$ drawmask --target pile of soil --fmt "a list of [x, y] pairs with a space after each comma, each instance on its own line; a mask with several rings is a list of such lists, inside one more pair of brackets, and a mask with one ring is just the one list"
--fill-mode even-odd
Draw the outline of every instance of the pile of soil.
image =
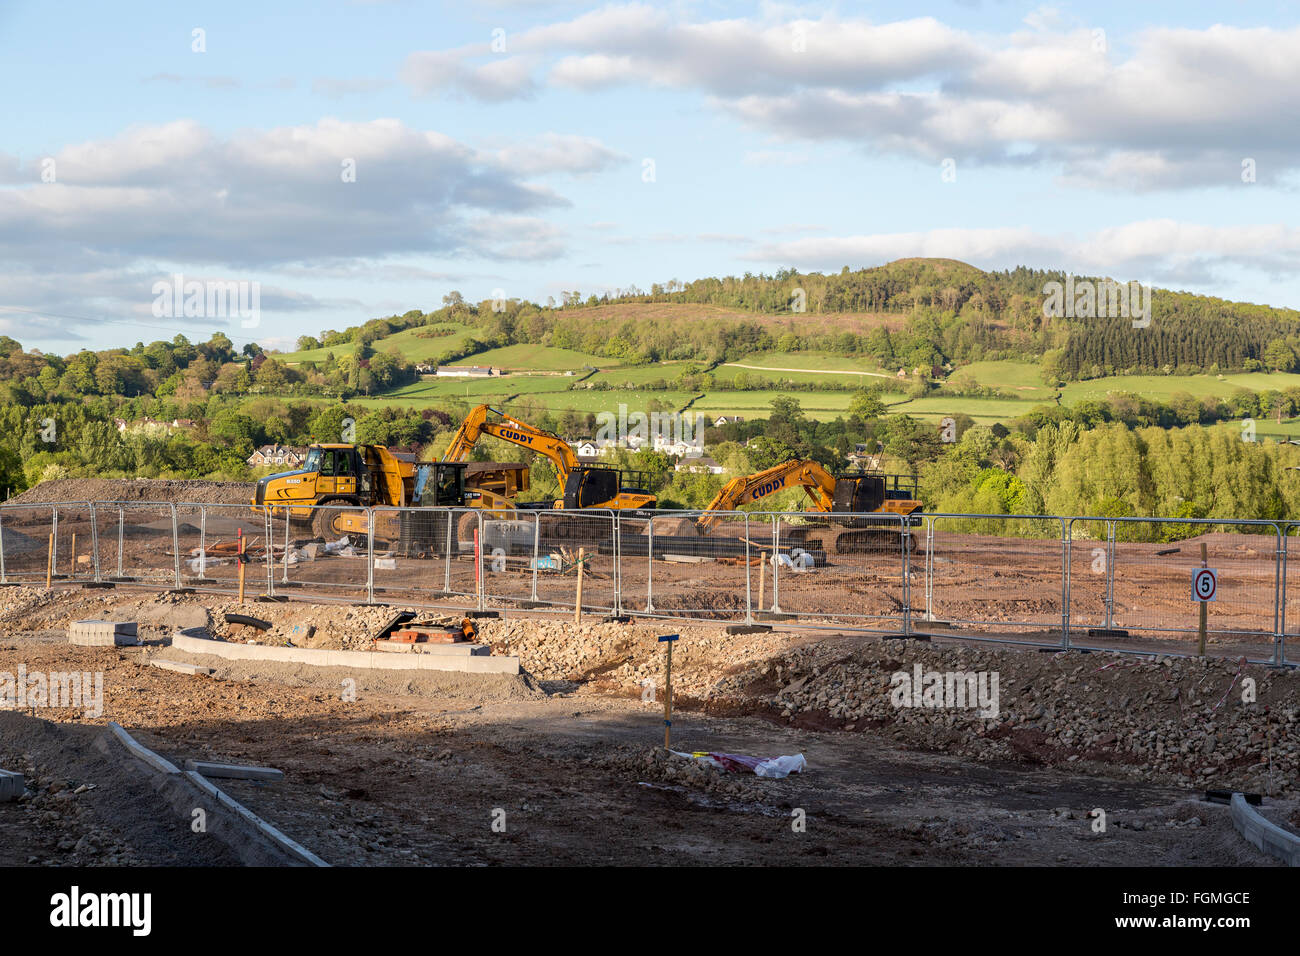
[[252, 499], [255, 485], [244, 482], [227, 482], [196, 480], [105, 479], [68, 478], [43, 482], [10, 499], [8, 504], [29, 504], [78, 501], [156, 501], [207, 504], [248, 504]]

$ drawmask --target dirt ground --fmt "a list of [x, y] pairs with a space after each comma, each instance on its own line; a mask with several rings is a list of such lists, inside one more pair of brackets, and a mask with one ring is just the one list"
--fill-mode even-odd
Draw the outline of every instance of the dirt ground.
[[[716, 623], [684, 627], [674, 666], [680, 698], [673, 725], [674, 747], [762, 756], [803, 753], [808, 771], [780, 780], [722, 773], [662, 751], [662, 697], [643, 694], [661, 659], [652, 624], [586, 626], [519, 616], [479, 622], [496, 653], [517, 653], [526, 672], [518, 677], [428, 673], [415, 676], [240, 664], [209, 658], [214, 677], [193, 677], [146, 666], [149, 657], [183, 658], [164, 643], [177, 626], [222, 630], [229, 597], [119, 591], [0, 589], [0, 672], [102, 672], [103, 714], [40, 708], [0, 716], [0, 767], [29, 774], [29, 796], [0, 806], [0, 863], [227, 864], [228, 851], [196, 835], [137, 780], [94, 748], [91, 740], [110, 719], [171, 760], [210, 759], [278, 767], [287, 779], [273, 785], [220, 781], [230, 794], [330, 863], [342, 865], [649, 864], [1271, 865], [1233, 831], [1225, 807], [1203, 801], [1204, 786], [1243, 781], [1270, 783], [1269, 811], [1295, 823], [1296, 687], [1287, 675], [1254, 672], [1273, 722], [1259, 725], [1247, 709], [1213, 708], [1237, 665], [1166, 662], [1135, 665], [1120, 658], [779, 632], [728, 637]], [[1000, 668], [1006, 686], [999, 720], [892, 710], [881, 681], [912, 664]], [[317, 622], [316, 646], [354, 646], [387, 609], [295, 604], [244, 606], [248, 613]], [[81, 648], [66, 644], [66, 624], [86, 617], [140, 620], [146, 648]], [[340, 692], [345, 679], [355, 680], [355, 700]]]

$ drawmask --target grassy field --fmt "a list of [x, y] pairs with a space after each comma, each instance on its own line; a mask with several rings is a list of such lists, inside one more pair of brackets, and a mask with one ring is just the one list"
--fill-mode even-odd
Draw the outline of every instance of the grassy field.
[[1100, 399], [1112, 392], [1132, 392], [1148, 398], [1167, 401], [1173, 394], [1184, 392], [1200, 398], [1209, 397], [1227, 397], [1240, 388], [1255, 391], [1278, 390], [1300, 386], [1300, 374], [1275, 372], [1271, 373], [1246, 373], [1218, 376], [1201, 375], [1191, 376], [1118, 376], [1102, 379], [1071, 383], [1062, 390], [1062, 401], [1068, 405], [1086, 399]]
[[[406, 359], [413, 362], [428, 361], [463, 348], [473, 336], [474, 330], [458, 325], [443, 324], [435, 326], [407, 329], [376, 341], [372, 347], [378, 352], [386, 352], [395, 348]], [[305, 362], [323, 362], [331, 351], [337, 358], [355, 353], [355, 343], [280, 354], [273, 356], [278, 360], [290, 365]], [[426, 333], [431, 330], [446, 331], [451, 334], [428, 337]]]
[[[749, 418], [766, 417], [773, 399], [783, 394], [797, 399], [808, 416], [825, 422], [846, 414], [855, 388], [893, 382], [895, 369], [882, 369], [873, 359], [848, 357], [829, 352], [754, 353], [711, 369], [716, 381], [731, 382], [739, 375], [801, 383], [836, 384], [842, 391], [717, 390], [700, 397], [695, 392], [647, 390], [644, 385], [672, 381], [686, 371], [705, 371], [705, 363], [679, 359], [646, 366], [626, 366], [618, 360], [578, 351], [538, 345], [514, 345], [481, 352], [458, 363], [504, 368], [512, 374], [484, 379], [427, 379], [360, 402], [368, 406], [396, 404], [418, 408], [434, 407], [452, 401], [509, 405], [516, 402], [557, 411], [616, 412], [621, 403], [631, 411], [646, 410], [652, 402], [678, 409], [686, 406], [710, 416], [739, 415]], [[1069, 384], [1059, 391], [1042, 383], [1037, 362], [1001, 360], [977, 362], [957, 369], [946, 383], [919, 400], [892, 391], [884, 396], [891, 414], [906, 414], [933, 422], [962, 412], [981, 424], [1008, 423], [1038, 405], [1060, 403], [1067, 406], [1086, 400], [1103, 400], [1112, 392], [1126, 392], [1165, 402], [1179, 392], [1199, 397], [1227, 397], [1239, 389], [1261, 391], [1300, 386], [1300, 374], [1255, 373], [1215, 376], [1122, 376]], [[581, 309], [596, 325], [658, 318], [671, 323], [692, 315], [697, 321], [748, 319], [773, 328], [791, 320], [789, 316], [757, 316], [732, 310], [674, 304], [652, 305], [625, 304]], [[409, 361], [431, 361], [464, 347], [476, 331], [466, 326], [444, 324], [433, 328], [450, 333], [428, 338], [426, 328], [409, 329], [375, 342], [378, 351], [396, 349]], [[331, 350], [337, 358], [355, 351], [352, 344], [276, 356], [284, 362], [323, 361]], [[1260, 421], [1256, 431], [1263, 437], [1300, 437], [1300, 423]], [[976, 398], [953, 394], [953, 387], [968, 382], [998, 390], [997, 398]], [[848, 316], [865, 327], [880, 324], [885, 316]]]
[[574, 370], [579, 373], [587, 366], [600, 369], [617, 367], [622, 364], [619, 360], [566, 349], [537, 345], [519, 344], [478, 353], [461, 364], [497, 367], [510, 370], [547, 371], [565, 371]]

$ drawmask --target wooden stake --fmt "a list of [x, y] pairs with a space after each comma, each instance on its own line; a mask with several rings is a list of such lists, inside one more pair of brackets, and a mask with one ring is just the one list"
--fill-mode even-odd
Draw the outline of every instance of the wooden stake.
[[71, 576], [75, 577], [77, 570], [77, 558], [76, 535], [74, 532], [71, 537]]
[[238, 558], [238, 589], [239, 593], [238, 598], [240, 604], [244, 603], [245, 597], [245, 563], [244, 559], [245, 549], [245, 543], [241, 528], [237, 529], [238, 546], [237, 550]]
[[585, 564], [585, 548], [580, 548], [578, 554], [578, 564], [575, 603], [575, 615], [574, 620], [575, 624], [581, 624], [583, 583]]
[[[1203, 600], [1199, 602], [1198, 653], [1202, 658], [1206, 655], [1207, 633], [1208, 602]], [[1201, 567], [1205, 569], [1208, 565], [1207, 560], [1207, 545], [1202, 541], [1200, 545], [1201, 557]]]
[[764, 610], [765, 590], [765, 570], [767, 563], [767, 551], [762, 551], [760, 557], [760, 573], [758, 585], [758, 607], [760, 611]]
[[672, 709], [671, 674], [672, 649], [674, 641], [670, 640], [667, 643], [665, 678], [665, 712], [664, 744], [665, 750], [670, 749], [671, 717]]
[[475, 581], [476, 585], [476, 597], [481, 601], [482, 595], [482, 562], [479, 530], [476, 526], [474, 530]]
[[52, 587], [53, 562], [54, 542], [54, 535], [52, 532], [49, 536], [47, 559], [47, 574], [46, 585], [47, 589]]

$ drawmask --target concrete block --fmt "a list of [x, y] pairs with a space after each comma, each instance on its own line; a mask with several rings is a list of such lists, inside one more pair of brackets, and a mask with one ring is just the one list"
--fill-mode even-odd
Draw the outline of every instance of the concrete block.
[[192, 760], [185, 760], [185, 770], [197, 772], [205, 777], [214, 778], [240, 779], [270, 782], [278, 782], [284, 779], [283, 771], [272, 768], [243, 765], [236, 765]]
[[17, 800], [23, 793], [25, 789], [25, 780], [21, 773], [0, 770], [0, 802]]
[[459, 656], [488, 656], [492, 653], [490, 645], [462, 642], [453, 644], [435, 643], [419, 643], [411, 645], [415, 654], [425, 654]]
[[215, 673], [213, 669], [200, 665], [163, 659], [153, 659], [148, 662], [152, 666], [162, 669], [197, 676], [207, 676]]
[[91, 620], [75, 621], [68, 627], [68, 639], [71, 644], [83, 646], [133, 646], [139, 644], [136, 622], [124, 622]]

